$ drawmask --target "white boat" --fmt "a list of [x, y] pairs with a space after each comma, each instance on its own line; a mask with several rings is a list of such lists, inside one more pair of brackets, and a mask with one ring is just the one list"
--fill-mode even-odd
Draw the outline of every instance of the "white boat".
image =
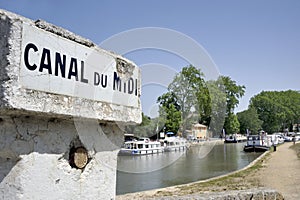
[[164, 150], [164, 148], [162, 147], [160, 142], [156, 141], [150, 141], [150, 139], [148, 138], [141, 138], [137, 140], [129, 141], [125, 142], [119, 153], [121, 155], [142, 155], [153, 154], [162, 153]]
[[225, 143], [236, 143], [243, 142], [247, 141], [247, 137], [240, 134], [233, 134], [231, 135], [226, 135], [224, 142]]
[[268, 135], [269, 139], [270, 138], [273, 145], [276, 145], [284, 143], [285, 140], [284, 137], [281, 133], [275, 133], [271, 135]]
[[187, 143], [186, 139], [178, 137], [166, 137], [164, 140], [164, 150], [167, 151], [178, 151], [186, 149], [187, 145]]

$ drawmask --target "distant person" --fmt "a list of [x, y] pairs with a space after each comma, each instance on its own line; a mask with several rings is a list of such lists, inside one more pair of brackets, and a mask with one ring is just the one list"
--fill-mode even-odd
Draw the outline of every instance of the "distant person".
[[296, 139], [294, 135], [293, 137], [293, 145], [295, 145], [295, 144]]

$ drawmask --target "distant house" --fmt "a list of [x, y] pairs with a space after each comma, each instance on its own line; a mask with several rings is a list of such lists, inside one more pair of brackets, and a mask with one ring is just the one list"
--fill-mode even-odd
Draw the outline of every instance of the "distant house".
[[197, 123], [198, 124], [194, 124], [192, 127], [192, 134], [194, 138], [201, 139], [206, 139], [207, 137], [207, 127], [204, 125]]

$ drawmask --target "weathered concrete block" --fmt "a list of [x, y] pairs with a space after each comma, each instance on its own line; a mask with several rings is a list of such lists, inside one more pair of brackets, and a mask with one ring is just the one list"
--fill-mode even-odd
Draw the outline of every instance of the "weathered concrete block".
[[[69, 120], [61, 119], [45, 118], [24, 116], [22, 117], [1, 116], [0, 125], [0, 199], [107, 199], [113, 199], [115, 194], [116, 178], [116, 171], [118, 147], [118, 142], [109, 138], [122, 138], [122, 132], [116, 124], [112, 124], [104, 126], [98, 126], [92, 120], [75, 122]], [[70, 149], [72, 147], [83, 146], [88, 150], [89, 161], [83, 170], [75, 168], [70, 165]], [[83, 127], [86, 131], [82, 131]]]
[[141, 122], [140, 90], [141, 86], [140, 72], [137, 66], [129, 60], [99, 48], [91, 42], [70, 32], [39, 20], [35, 22], [12, 13], [0, 10], [0, 176], [0, 199], [115, 199], [117, 155], [119, 148], [123, 141], [123, 132], [122, 128], [124, 124]]
[[132, 122], [137, 123], [141, 122], [140, 88], [141, 88], [140, 70], [134, 63], [122, 57], [101, 49], [89, 41], [61, 28], [56, 27], [40, 20], [35, 22], [17, 15], [0, 10], [0, 44], [1, 48], [0, 53], [0, 106], [1, 112], [16, 114], [34, 112], [38, 114], [63, 117], [69, 116], [74, 117], [79, 117], [110, 121]]

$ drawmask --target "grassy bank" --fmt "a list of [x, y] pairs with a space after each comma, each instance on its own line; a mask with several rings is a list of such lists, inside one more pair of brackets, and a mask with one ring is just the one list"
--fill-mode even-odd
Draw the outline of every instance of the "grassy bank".
[[161, 190], [157, 192], [153, 195], [157, 197], [161, 196], [178, 195], [183, 195], [212, 192], [218, 192], [230, 190], [242, 190], [260, 187], [263, 187], [260, 183], [256, 174], [260, 169], [264, 167], [264, 164], [269, 157], [272, 152], [271, 150], [262, 158], [252, 166], [246, 169], [230, 175], [215, 179], [203, 182], [199, 182], [186, 185], [178, 186], [171, 190]]
[[300, 159], [300, 143], [296, 143], [296, 144], [291, 146], [290, 148], [294, 150], [295, 150], [296, 153], [299, 159]]

